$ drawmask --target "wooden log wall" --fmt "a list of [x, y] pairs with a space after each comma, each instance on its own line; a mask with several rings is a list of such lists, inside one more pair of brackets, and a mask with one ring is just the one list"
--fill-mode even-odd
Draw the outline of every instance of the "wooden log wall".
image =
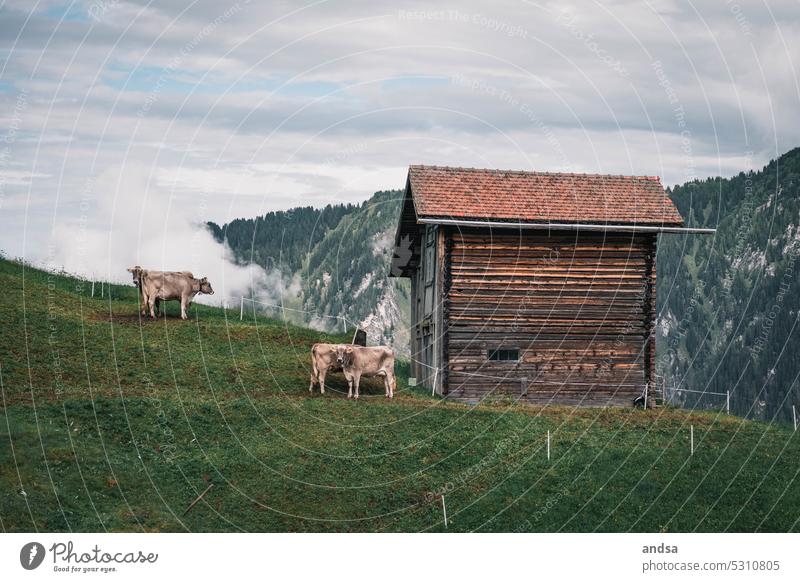
[[[511, 397], [539, 403], [630, 406], [654, 373], [655, 269], [655, 236], [629, 233], [606, 234], [569, 232], [461, 230], [450, 231], [447, 249], [446, 358], [447, 393], [450, 398], [476, 400], [488, 397]], [[499, 348], [520, 350], [520, 361], [490, 361], [488, 351]]]

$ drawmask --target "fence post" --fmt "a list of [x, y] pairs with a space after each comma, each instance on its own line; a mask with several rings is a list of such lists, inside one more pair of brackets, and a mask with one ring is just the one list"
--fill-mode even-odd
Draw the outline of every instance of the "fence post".
[[244, 320], [243, 319], [243, 312], [244, 298], [245, 297], [241, 296], [240, 307], [240, 321]]
[[551, 448], [551, 443], [550, 432], [548, 429], [547, 434], [547, 460], [550, 461], [551, 453], [550, 454]]
[[101, 281], [101, 298], [104, 297], [104, 281]]
[[693, 455], [694, 453], [694, 438], [693, 425], [690, 425], [690, 454]]
[[445, 499], [443, 493], [441, 496], [443, 512], [444, 519], [444, 523], [446, 528], [448, 527], [448, 523], [446, 510]]
[[794, 430], [797, 431], [797, 420], [796, 409], [795, 405], [792, 405], [793, 419]]
[[91, 297], [94, 297], [95, 287], [95, 282], [96, 281], [92, 280], [91, 293]]
[[726, 393], [726, 411], [729, 415], [730, 413], [730, 390], [727, 390]]

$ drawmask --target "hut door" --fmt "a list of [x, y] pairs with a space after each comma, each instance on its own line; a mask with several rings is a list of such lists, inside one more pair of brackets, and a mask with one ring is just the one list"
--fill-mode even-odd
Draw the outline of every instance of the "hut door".
[[435, 311], [436, 306], [435, 301], [436, 247], [436, 227], [428, 226], [426, 230], [423, 265], [423, 316], [421, 328], [422, 334], [422, 348], [425, 365], [425, 385], [432, 388], [436, 377], [436, 371], [438, 364], [435, 347], [436, 338]]

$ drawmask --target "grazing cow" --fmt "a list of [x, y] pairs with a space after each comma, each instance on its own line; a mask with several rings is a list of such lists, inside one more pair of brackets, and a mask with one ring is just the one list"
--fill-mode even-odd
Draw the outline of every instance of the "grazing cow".
[[337, 362], [337, 350], [338, 344], [315, 343], [312, 347], [312, 368], [309, 392], [313, 392], [313, 387], [317, 382], [320, 386], [321, 395], [325, 393], [325, 381], [326, 375], [329, 371], [336, 372], [341, 372], [342, 368]]
[[[156, 271], [144, 269], [137, 265], [126, 270], [133, 275], [133, 283], [139, 290], [140, 294], [139, 301], [141, 309], [141, 315], [146, 317], [149, 304], [149, 299], [146, 293], [147, 288], [144, 284], [144, 280], [148, 275], [159, 276], [164, 274], [185, 275], [189, 277], [193, 277], [192, 273], [188, 271], [175, 272], [169, 271]], [[158, 317], [160, 314], [160, 299], [156, 298], [155, 305], [155, 312]]]
[[365, 347], [350, 345], [340, 345], [336, 347], [337, 357], [337, 363], [342, 366], [343, 371], [348, 383], [348, 398], [353, 397], [353, 385], [355, 385], [355, 398], [359, 399], [359, 384], [361, 376], [383, 376], [386, 398], [392, 398], [396, 387], [396, 378], [394, 372], [394, 353], [392, 349], [385, 346]]
[[198, 293], [213, 294], [214, 292], [207, 278], [197, 279], [187, 272], [157, 272], [147, 271], [143, 278], [144, 294], [147, 298], [151, 318], [156, 318], [154, 308], [158, 301], [179, 300], [181, 304], [181, 319], [188, 319], [186, 312], [193, 299]]

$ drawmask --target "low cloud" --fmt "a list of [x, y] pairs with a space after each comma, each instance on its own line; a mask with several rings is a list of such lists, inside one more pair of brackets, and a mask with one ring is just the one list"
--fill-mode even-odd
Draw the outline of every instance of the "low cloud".
[[125, 269], [134, 265], [156, 270], [189, 270], [197, 277], [208, 277], [216, 291], [213, 296], [197, 296], [201, 303], [238, 305], [240, 296], [253, 296], [267, 303], [280, 302], [285, 295], [296, 294], [299, 284], [276, 270], [267, 270], [257, 265], [242, 266], [235, 263], [229, 247], [216, 241], [204, 225], [205, 194], [188, 196], [172, 193], [145, 167], [136, 164], [106, 171], [95, 180], [87, 183], [84, 196], [78, 207], [79, 217], [56, 221], [47, 263], [78, 275], [121, 283], [130, 283], [130, 276]]

